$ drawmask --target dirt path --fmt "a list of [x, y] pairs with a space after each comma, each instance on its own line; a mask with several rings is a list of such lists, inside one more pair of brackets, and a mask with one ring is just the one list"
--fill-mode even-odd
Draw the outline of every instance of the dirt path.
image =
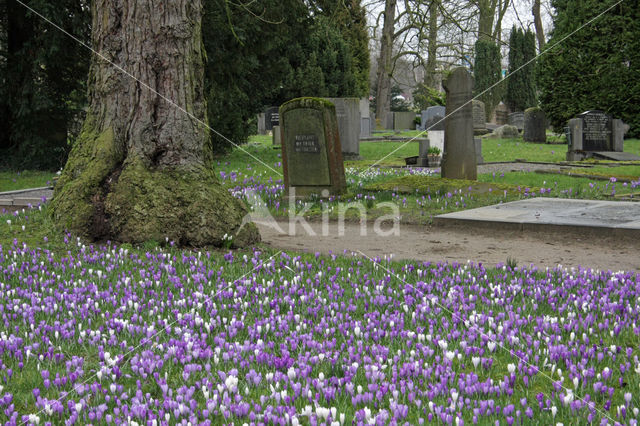
[[281, 233], [271, 225], [258, 224], [264, 243], [273, 248], [323, 254], [361, 251], [369, 257], [393, 255], [394, 259], [406, 259], [436, 262], [480, 262], [488, 266], [506, 262], [508, 258], [516, 259], [518, 266], [555, 267], [559, 264], [565, 267], [588, 267], [596, 269], [617, 271], [624, 270], [640, 272], [640, 242], [629, 239], [614, 239], [610, 237], [590, 237], [573, 234], [531, 233], [512, 231], [408, 225], [400, 225], [399, 235], [380, 236], [375, 233], [372, 224], [368, 224], [366, 236], [361, 233], [361, 225], [356, 223], [344, 224], [344, 235], [340, 236], [337, 223], [331, 223], [324, 234], [321, 223], [308, 223], [316, 235], [309, 235], [301, 224], [297, 224], [295, 235], [288, 235], [289, 224], [279, 220], [278, 224], [285, 233]]

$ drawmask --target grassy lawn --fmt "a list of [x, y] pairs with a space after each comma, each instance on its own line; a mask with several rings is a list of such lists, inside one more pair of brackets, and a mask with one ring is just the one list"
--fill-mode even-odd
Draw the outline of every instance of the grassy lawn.
[[482, 151], [485, 162], [503, 162], [514, 161], [518, 159], [535, 162], [553, 162], [566, 161], [567, 145], [561, 144], [539, 144], [524, 142], [520, 139], [490, 139], [486, 138], [482, 140]]
[[34, 171], [11, 172], [5, 171], [0, 171], [0, 192], [29, 188], [50, 186], [55, 173], [48, 172]]

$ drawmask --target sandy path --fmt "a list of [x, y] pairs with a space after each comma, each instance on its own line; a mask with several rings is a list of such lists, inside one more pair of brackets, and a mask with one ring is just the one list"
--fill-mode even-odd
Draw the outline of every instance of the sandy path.
[[345, 224], [343, 237], [339, 235], [337, 223], [331, 223], [323, 236], [322, 223], [308, 223], [316, 235], [311, 237], [301, 225], [297, 225], [295, 235], [288, 235], [289, 224], [279, 220], [278, 224], [286, 233], [281, 233], [272, 226], [258, 223], [264, 243], [273, 248], [306, 252], [337, 253], [360, 251], [371, 257], [393, 255], [395, 259], [407, 259], [436, 262], [480, 262], [488, 266], [494, 266], [511, 258], [516, 260], [519, 266], [555, 267], [559, 264], [568, 267], [586, 266], [596, 269], [619, 271], [624, 270], [640, 272], [640, 241], [629, 239], [614, 239], [610, 237], [595, 237], [576, 234], [555, 234], [548, 232], [530, 232], [409, 225], [400, 225], [399, 235], [380, 236], [375, 233], [372, 224], [368, 224], [366, 236], [361, 234], [361, 227], [358, 223]]

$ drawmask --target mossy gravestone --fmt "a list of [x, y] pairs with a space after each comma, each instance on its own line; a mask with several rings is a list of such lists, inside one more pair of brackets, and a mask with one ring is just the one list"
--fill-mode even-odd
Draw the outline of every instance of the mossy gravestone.
[[346, 188], [346, 182], [335, 106], [331, 102], [318, 98], [298, 98], [283, 104], [280, 109], [280, 123], [283, 134], [282, 154], [284, 182], [287, 193], [292, 195], [301, 196], [316, 194], [323, 196], [342, 193]]
[[524, 124], [523, 139], [525, 142], [546, 143], [546, 120], [544, 112], [538, 107], [532, 107], [524, 111]]
[[471, 98], [472, 100], [473, 79], [470, 73], [462, 66], [454, 69], [444, 83], [446, 95], [445, 137], [443, 158], [441, 168], [442, 178], [477, 180], [477, 170]]

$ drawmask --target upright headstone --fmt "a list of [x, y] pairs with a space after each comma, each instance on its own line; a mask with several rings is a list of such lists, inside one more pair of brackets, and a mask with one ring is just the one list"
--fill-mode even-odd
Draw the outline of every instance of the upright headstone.
[[278, 126], [273, 126], [272, 133], [272, 144], [276, 146], [282, 145], [281, 144], [281, 128], [278, 124]]
[[431, 106], [421, 112], [421, 126], [422, 130], [429, 130], [444, 131], [444, 119], [446, 110], [444, 106]]
[[429, 146], [436, 147], [440, 149], [441, 153], [444, 152], [444, 148], [445, 132], [444, 130], [432, 130], [428, 132]]
[[291, 189], [295, 188], [295, 196], [339, 194], [346, 190], [346, 182], [335, 105], [323, 99], [317, 98], [298, 98], [285, 103], [280, 108], [281, 125], [283, 134], [282, 155], [284, 182], [285, 188], [288, 194], [292, 193]]
[[520, 111], [516, 112], [514, 112], [508, 115], [508, 124], [514, 126], [521, 132], [524, 128], [524, 113]]
[[477, 174], [476, 155], [474, 141], [472, 108], [471, 104], [473, 84], [473, 78], [466, 68], [458, 67], [453, 70], [444, 82], [444, 86], [446, 93], [446, 110], [444, 151], [441, 169], [442, 178], [477, 180]]
[[369, 137], [371, 136], [371, 116], [369, 102], [369, 98], [361, 98], [359, 102], [359, 107], [361, 119], [361, 123], [360, 138]]
[[487, 133], [486, 120], [486, 111], [484, 102], [477, 100], [472, 100], [472, 106], [473, 126], [475, 134], [482, 134]]
[[421, 138], [417, 140], [419, 144], [419, 156], [417, 162], [417, 166], [422, 167], [426, 167], [429, 165], [428, 160], [428, 151], [430, 147], [430, 140], [425, 138]]
[[361, 127], [360, 104], [360, 99], [356, 98], [325, 98], [335, 105], [336, 114], [337, 118], [343, 157], [345, 159], [355, 159], [359, 158], [359, 148]]
[[484, 164], [484, 159], [482, 153], [482, 139], [480, 138], [474, 138], [474, 142], [476, 155], [476, 164]]
[[544, 112], [541, 108], [537, 107], [529, 108], [524, 112], [524, 123], [523, 140], [527, 142], [542, 143], [546, 143], [546, 120]]
[[259, 113], [257, 116], [257, 120], [258, 134], [260, 135], [264, 135], [267, 133], [266, 130], [265, 117], [265, 113]]
[[495, 117], [495, 123], [499, 126], [503, 125], [508, 124], [508, 109], [506, 105], [502, 102], [500, 102], [496, 107], [494, 111]]
[[371, 112], [370, 115], [370, 119], [371, 133], [373, 133], [376, 129], [376, 114], [373, 112]]
[[265, 131], [272, 131], [274, 126], [279, 125], [279, 107], [273, 106], [268, 108], [265, 112]]
[[569, 120], [567, 136], [569, 144], [569, 148], [567, 154], [567, 160], [571, 161], [580, 160], [587, 158], [592, 157], [594, 152], [623, 152], [624, 124], [621, 120], [612, 118], [602, 111], [596, 110], [583, 112], [575, 118]]
[[402, 111], [400, 112], [394, 112], [394, 124], [393, 129], [397, 131], [407, 130], [411, 130], [415, 129], [415, 120], [416, 114], [412, 111]]

